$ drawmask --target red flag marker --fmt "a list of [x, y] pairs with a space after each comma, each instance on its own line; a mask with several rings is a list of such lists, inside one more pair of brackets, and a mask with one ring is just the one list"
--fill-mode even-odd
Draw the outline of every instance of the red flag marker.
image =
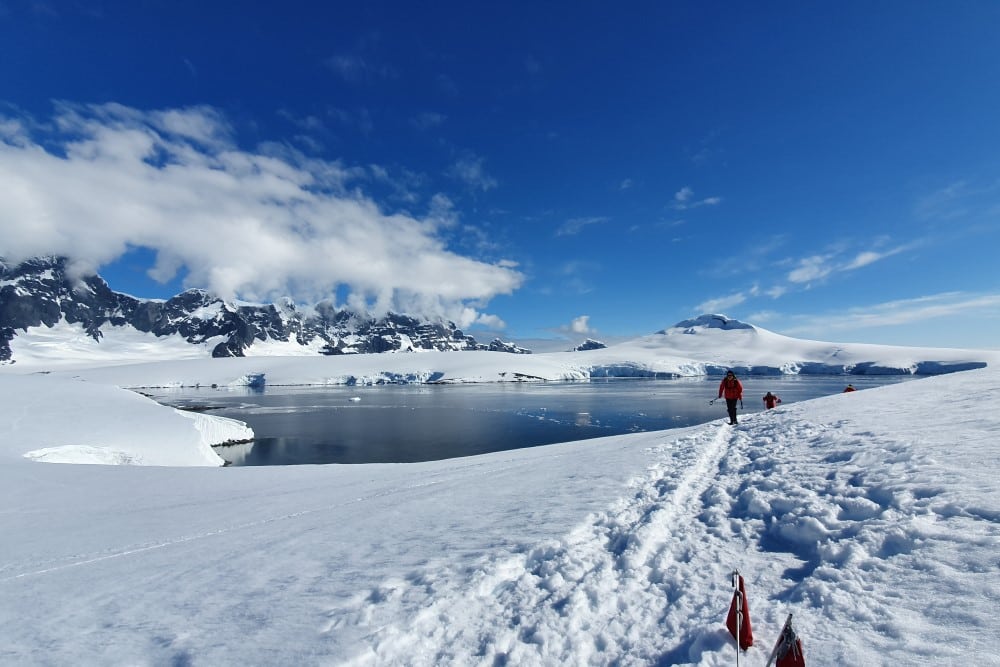
[[770, 667], [773, 661], [778, 660], [773, 664], [777, 667], [805, 667], [805, 664], [801, 641], [791, 627], [792, 614], [789, 614], [769, 659], [766, 667]]
[[733, 578], [734, 594], [727, 617], [726, 625], [741, 650], [746, 650], [753, 645], [753, 636], [748, 602], [745, 591], [744, 579], [737, 571], [733, 571]]

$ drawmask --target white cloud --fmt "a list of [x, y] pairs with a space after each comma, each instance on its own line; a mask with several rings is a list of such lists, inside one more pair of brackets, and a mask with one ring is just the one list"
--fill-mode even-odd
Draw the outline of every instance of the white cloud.
[[915, 214], [918, 219], [923, 221], [934, 220], [951, 220], [967, 215], [966, 201], [970, 198], [972, 191], [966, 182], [960, 181], [942, 188], [921, 198], [915, 206]]
[[849, 309], [832, 314], [808, 317], [804, 323], [785, 330], [788, 335], [822, 335], [834, 330], [847, 331], [889, 326], [902, 326], [933, 319], [990, 314], [995, 318], [1000, 309], [1000, 294], [971, 294], [959, 292], [949, 292], [910, 299], [897, 300], [869, 306]]
[[523, 277], [508, 264], [489, 264], [450, 252], [437, 232], [455, 217], [445, 197], [436, 198], [425, 216], [387, 212], [347, 183], [369, 172], [266, 147], [256, 152], [241, 150], [231, 141], [231, 127], [212, 109], [196, 108], [147, 113], [117, 105], [83, 107], [62, 105], [41, 138], [30, 135], [29, 123], [0, 118], [0, 177], [5, 193], [0, 202], [0, 255], [14, 261], [43, 253], [72, 256], [80, 270], [97, 270], [133, 247], [149, 247], [158, 253], [152, 275], [163, 282], [185, 267], [188, 285], [207, 288], [223, 297], [262, 300], [288, 295], [307, 301], [331, 296], [338, 285], [347, 285], [351, 303], [378, 311], [393, 310], [468, 319], [465, 302], [482, 303], [520, 287]]
[[866, 250], [858, 252], [851, 260], [844, 262], [837, 259], [839, 251], [824, 255], [815, 255], [800, 259], [797, 266], [788, 273], [787, 280], [792, 283], [807, 283], [822, 279], [833, 273], [851, 271], [865, 267], [908, 250], [919, 244], [919, 241], [884, 250]]
[[583, 315], [574, 319], [569, 326], [569, 330], [575, 334], [586, 335], [593, 333], [593, 330], [590, 328], [589, 323], [590, 315]]
[[326, 59], [325, 64], [348, 83], [356, 84], [377, 79], [391, 78], [395, 76], [393, 69], [387, 66], [376, 64], [360, 56], [353, 55], [337, 54]]
[[880, 251], [869, 250], [858, 253], [855, 258], [840, 268], [843, 272], [858, 269], [909, 250], [921, 243], [919, 240], [915, 242]]
[[[582, 337], [589, 337], [597, 333], [596, 329], [592, 328], [589, 323], [590, 315], [582, 315], [575, 318], [568, 324], [563, 324], [550, 330], [555, 334], [559, 336], [559, 344], [553, 344], [550, 342], [530, 341], [536, 351], [552, 351], [556, 349], [564, 349], [562, 346], [564, 340], [578, 340]], [[521, 342], [522, 346], [528, 343]]]
[[19, 119], [0, 117], [0, 141], [13, 145], [19, 145], [26, 143], [25, 138], [26, 130], [23, 122]]
[[475, 321], [475, 324], [489, 329], [498, 330], [506, 329], [506, 324], [504, 320], [495, 315], [489, 314], [479, 314]]
[[844, 270], [851, 270], [863, 267], [872, 264], [886, 256], [883, 254], [871, 251], [862, 251], [852, 261], [845, 265]]
[[574, 218], [566, 221], [556, 230], [555, 235], [560, 236], [576, 235], [584, 228], [590, 225], [601, 224], [609, 221], [608, 217], [588, 217], [584, 218]]
[[943, 230], [950, 234], [995, 229], [1000, 211], [1000, 179], [987, 182], [978, 182], [958, 181], [920, 198], [914, 205], [914, 215], [916, 220], [925, 223], [925, 228], [932, 229], [939, 234]]
[[805, 283], [820, 279], [830, 274], [835, 269], [829, 262], [829, 256], [814, 255], [800, 260], [798, 266], [788, 273], [787, 279], [793, 283]]
[[694, 200], [694, 192], [691, 187], [685, 186], [675, 193], [671, 207], [675, 210], [688, 210], [708, 206], [714, 206], [719, 204], [723, 201], [721, 197], [710, 197], [699, 200]]
[[601, 268], [600, 264], [592, 261], [582, 260], [574, 260], [565, 262], [556, 269], [556, 274], [561, 276], [561, 289], [578, 294], [588, 294], [594, 290], [591, 280], [600, 272]]
[[483, 166], [484, 160], [483, 158], [470, 155], [466, 155], [456, 161], [447, 172], [449, 176], [464, 183], [474, 189], [485, 192], [497, 187], [498, 183], [494, 178], [487, 174]]
[[[792, 266], [783, 280], [779, 278], [776, 282], [755, 282], [743, 291], [724, 297], [707, 301], [698, 306], [701, 312], [721, 312], [750, 299], [764, 296], [777, 300], [793, 290], [797, 291], [813, 289], [813, 282], [819, 282], [833, 274], [851, 271], [865, 267], [918, 246], [922, 241], [914, 242], [884, 250], [867, 250], [858, 252], [852, 259], [846, 262], [839, 258], [844, 249], [838, 247], [825, 254], [819, 254], [797, 259], [784, 259], [778, 264], [783, 267]], [[765, 254], [783, 243], [785, 239], [778, 237], [770, 243], [758, 248], [750, 248], [747, 252], [747, 263], [739, 266], [738, 273], [756, 265], [755, 256]], [[717, 277], [726, 277], [737, 272], [731, 263], [719, 264], [716, 271]], [[876, 246], [886, 243], [888, 239], [878, 239]]]
[[696, 311], [700, 313], [718, 313], [723, 312], [734, 306], [738, 305], [746, 301], [747, 297], [745, 293], [739, 292], [720, 298], [707, 300], [696, 306]]

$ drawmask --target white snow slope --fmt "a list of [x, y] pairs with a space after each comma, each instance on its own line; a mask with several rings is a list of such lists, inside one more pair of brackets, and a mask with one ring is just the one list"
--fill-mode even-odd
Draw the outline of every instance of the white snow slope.
[[[998, 462], [1000, 371], [992, 367], [798, 403], [744, 417], [736, 429], [720, 423], [418, 464], [244, 468], [40, 464], [23, 455], [58, 445], [92, 446], [123, 455], [116, 462], [167, 462], [161, 450], [183, 446], [188, 464], [200, 464], [201, 434], [164, 434], [186, 418], [125, 391], [52, 376], [0, 376], [0, 474], [0, 665], [733, 665], [737, 655], [723, 624], [731, 595], [730, 572], [736, 567], [745, 575], [756, 643], [739, 663], [762, 666], [786, 614], [793, 613], [809, 665], [1000, 665], [1000, 466]], [[158, 378], [187, 378], [188, 365], [154, 368]]]

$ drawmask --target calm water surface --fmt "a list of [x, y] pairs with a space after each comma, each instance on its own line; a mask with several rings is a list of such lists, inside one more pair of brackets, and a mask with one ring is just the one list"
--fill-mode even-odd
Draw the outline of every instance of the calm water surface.
[[[366, 387], [269, 387], [262, 390], [239, 388], [161, 390], [153, 397], [164, 404], [239, 419], [252, 427], [257, 438], [250, 444], [216, 448], [217, 453], [233, 465], [270, 465], [428, 461], [612, 435], [681, 427], [726, 418], [724, 401], [708, 405], [717, 394], [719, 378], [691, 378], [668, 380], [612, 380], [575, 383], [435, 385], [397, 385]], [[859, 390], [909, 380], [913, 376], [858, 377], [802, 376], [744, 378], [744, 414], [763, 410], [762, 396], [768, 391], [778, 394], [785, 404], [841, 392], [849, 381]]]

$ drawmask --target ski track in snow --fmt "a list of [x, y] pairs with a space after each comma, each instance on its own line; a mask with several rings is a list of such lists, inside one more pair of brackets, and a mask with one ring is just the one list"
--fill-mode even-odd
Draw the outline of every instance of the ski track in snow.
[[[704, 531], [702, 497], [718, 479], [720, 466], [742, 436], [728, 427], [706, 429], [697, 435], [655, 448], [661, 460], [651, 467], [646, 477], [632, 481], [629, 495], [606, 512], [593, 516], [563, 539], [539, 545], [527, 553], [511, 555], [487, 564], [474, 576], [471, 590], [450, 587], [446, 579], [439, 581], [388, 582], [379, 590], [357, 597], [349, 607], [332, 610], [327, 632], [347, 624], [369, 624], [370, 650], [356, 658], [353, 664], [465, 665], [470, 664], [605, 664], [616, 659], [643, 665], [660, 662], [673, 652], [687, 652], [691, 644], [701, 640], [716, 648], [726, 640], [719, 632], [692, 639], [681, 636], [680, 629], [689, 625], [690, 603], [684, 604], [684, 582], [702, 568], [708, 552], [719, 551], [721, 543], [708, 540], [700, 553], [673, 552], [671, 536]], [[379, 627], [378, 617], [397, 615], [394, 606], [414, 604], [413, 596], [428, 597], [409, 627]], [[649, 636], [665, 638], [658, 655], [648, 654]], [[717, 608], [705, 609], [716, 626]], [[722, 590], [719, 598], [725, 603], [727, 592]]]
[[[756, 639], [747, 664], [763, 664], [787, 612], [794, 611], [800, 634], [806, 628], [806, 653], [826, 665], [861, 664], [840, 629], [864, 620], [876, 627], [878, 648], [891, 664], [907, 664], [914, 647], [905, 643], [902, 623], [920, 628], [920, 654], [945, 661], [958, 655], [946, 640], [953, 611], [904, 594], [880, 597], [872, 591], [894, 589], [883, 582], [899, 578], [903, 588], [919, 583], [932, 599], [936, 580], [961, 581], [963, 572], [990, 572], [996, 563], [968, 563], [953, 536], [941, 543], [935, 522], [960, 520], [981, 525], [968, 533], [970, 543], [997, 542], [1000, 520], [991, 513], [943, 498], [934, 461], [905, 441], [881, 440], [872, 433], [852, 431], [850, 423], [817, 424], [783, 415], [763, 413], [745, 419], [737, 429], [718, 424], [650, 449], [656, 458], [644, 477], [631, 481], [628, 495], [561, 538], [540, 544], [525, 552], [492, 557], [473, 573], [415, 572], [406, 580], [389, 581], [329, 610], [325, 634], [350, 626], [362, 630], [364, 648], [349, 665], [607, 665], [732, 664], [735, 648], [723, 622], [731, 595], [730, 574], [735, 566], [746, 576]], [[996, 596], [1000, 587], [990, 583], [981, 595]]]

